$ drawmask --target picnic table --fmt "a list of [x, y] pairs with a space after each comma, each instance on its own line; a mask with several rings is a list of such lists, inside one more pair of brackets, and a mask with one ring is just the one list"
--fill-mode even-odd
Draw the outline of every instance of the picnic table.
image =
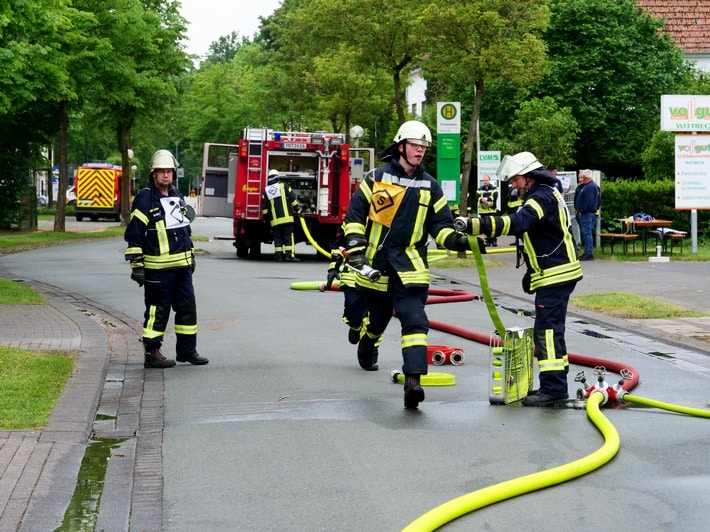
[[638, 232], [641, 236], [643, 254], [647, 254], [647, 245], [649, 230], [656, 230], [657, 228], [668, 227], [672, 224], [672, 220], [663, 220], [655, 219], [647, 220], [623, 218], [617, 220], [627, 227], [626, 232], [629, 233], [634, 233]]

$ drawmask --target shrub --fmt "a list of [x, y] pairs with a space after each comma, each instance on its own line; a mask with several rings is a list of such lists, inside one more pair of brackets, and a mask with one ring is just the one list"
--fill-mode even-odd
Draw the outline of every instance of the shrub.
[[[650, 181], [646, 180], [606, 179], [602, 181], [602, 205], [601, 226], [603, 232], [619, 232], [622, 228], [618, 219], [632, 216], [637, 213], [646, 213], [658, 219], [673, 220], [672, 228], [684, 231], [690, 231], [690, 210], [675, 210], [675, 182], [669, 179]], [[698, 236], [710, 237], [710, 211], [698, 211]]]

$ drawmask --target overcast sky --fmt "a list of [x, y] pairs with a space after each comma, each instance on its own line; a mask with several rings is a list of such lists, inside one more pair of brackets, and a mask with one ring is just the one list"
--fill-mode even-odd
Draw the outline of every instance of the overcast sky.
[[228, 35], [233, 31], [237, 31], [240, 37], [253, 37], [259, 26], [259, 16], [268, 17], [281, 5], [281, 0], [181, 0], [181, 14], [189, 22], [187, 33], [189, 40], [187, 44], [187, 52], [202, 57], [206, 55], [211, 44], [222, 36]]

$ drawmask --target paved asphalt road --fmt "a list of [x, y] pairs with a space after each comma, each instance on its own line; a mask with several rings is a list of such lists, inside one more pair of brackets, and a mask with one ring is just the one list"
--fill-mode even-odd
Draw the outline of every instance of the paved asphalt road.
[[[380, 347], [380, 372], [361, 371], [341, 320], [342, 295], [290, 289], [293, 282], [323, 280], [327, 263], [315, 260], [312, 248], [299, 245], [300, 264], [237, 260], [229, 241], [202, 242], [195, 280], [198, 297], [200, 353], [210, 359], [208, 367], [179, 366], [164, 372], [163, 473], [163, 529], [172, 531], [271, 530], [277, 531], [398, 530], [436, 506], [467, 493], [577, 460], [597, 450], [604, 442], [582, 409], [528, 409], [519, 405], [491, 406], [488, 399], [489, 346], [433, 330], [429, 343], [461, 346], [466, 356], [463, 366], [443, 368], [457, 378], [455, 386], [426, 388], [427, 399], [416, 412], [402, 409], [402, 386], [389, 382], [389, 372], [400, 367], [398, 322], [392, 322]], [[710, 460], [710, 423], [704, 419], [635, 406], [603, 410], [620, 435], [621, 450], [607, 465], [579, 479], [485, 507], [446, 526], [446, 530], [707, 530], [710, 526]], [[641, 377], [635, 395], [707, 410], [710, 368], [707, 352], [674, 342], [671, 334], [625, 322], [597, 322], [581, 313], [569, 317], [567, 342], [570, 352], [619, 361], [637, 370]], [[143, 311], [141, 290], [131, 282], [122, 258], [123, 242], [119, 239], [65, 245], [1, 257], [3, 267], [18, 276], [46, 283], [80, 295], [138, 323]], [[519, 297], [519, 274], [508, 263], [490, 268], [489, 277], [505, 326], [530, 326], [529, 300]], [[427, 306], [429, 318], [487, 335], [494, 329], [483, 302], [476, 300]], [[435, 286], [479, 292], [475, 270], [445, 272]], [[194, 232], [208, 236], [230, 234], [231, 221], [197, 219]], [[629, 285], [652, 277], [648, 270], [624, 279], [620, 269], [612, 279]], [[585, 263], [585, 278], [606, 275], [604, 262]], [[137, 338], [126, 346], [134, 355], [141, 350]], [[592, 369], [574, 366], [570, 376], [582, 370], [592, 380]], [[164, 351], [170, 357], [174, 338], [170, 333]], [[707, 282], [704, 264], [702, 272], [685, 272]], [[650, 339], [636, 331], [655, 333]], [[571, 395], [579, 385], [570, 381]]]

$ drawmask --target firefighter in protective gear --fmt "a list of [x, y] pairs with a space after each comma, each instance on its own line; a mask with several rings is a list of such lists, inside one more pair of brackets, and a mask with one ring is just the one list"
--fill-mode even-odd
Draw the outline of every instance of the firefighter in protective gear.
[[555, 406], [568, 398], [567, 380], [568, 362], [565, 338], [565, 325], [568, 302], [577, 282], [583, 278], [570, 229], [570, 217], [564, 200], [557, 186], [558, 180], [529, 152], [522, 152], [512, 156], [505, 156], [498, 169], [498, 177], [503, 181], [510, 181], [523, 201], [522, 206], [515, 212], [508, 215], [470, 219], [470, 233], [494, 236], [511, 234], [523, 238], [523, 256], [527, 269], [522, 285], [526, 292], [535, 294], [535, 309], [534, 338], [539, 367], [540, 389], [522, 400], [525, 406]]
[[428, 372], [427, 349], [428, 322], [425, 307], [430, 279], [427, 257], [428, 235], [432, 235], [437, 245], [456, 251], [468, 250], [468, 237], [454, 229], [452, 215], [445, 196], [438, 182], [423, 169], [422, 160], [431, 142], [431, 133], [425, 124], [413, 120], [402, 124], [393, 141], [379, 156], [388, 163], [368, 173], [353, 196], [344, 221], [346, 260], [357, 268], [368, 264], [382, 273], [376, 281], [357, 274], [356, 283], [365, 295], [368, 319], [361, 330], [357, 353], [360, 366], [366, 370], [375, 370], [374, 351], [395, 311], [401, 323], [401, 346], [405, 379], [404, 404], [406, 408], [416, 408], [425, 397], [419, 378]]
[[[491, 179], [489, 175], [484, 175], [482, 184], [477, 191], [478, 215], [491, 215], [497, 213], [498, 192], [498, 188], [491, 184]], [[486, 245], [497, 246], [497, 239], [494, 237], [486, 239]]]
[[280, 262], [301, 262], [295, 255], [295, 246], [293, 233], [294, 229], [294, 213], [301, 213], [297, 198], [289, 185], [279, 181], [279, 172], [275, 169], [271, 169], [268, 175], [267, 185], [262, 196], [262, 213], [271, 226], [275, 251], [275, 261]]
[[178, 163], [169, 150], [157, 150], [151, 160], [150, 185], [138, 193], [133, 201], [130, 219], [124, 234], [127, 245], [124, 258], [130, 262], [132, 270], [131, 278], [144, 288], [145, 309], [142, 337], [145, 353], [144, 368], [166, 368], [175, 366], [175, 360], [165, 358], [160, 351], [172, 308], [175, 312], [176, 354], [177, 361], [199, 365], [208, 364], [208, 359], [199, 355], [196, 348], [197, 328], [196, 302], [192, 278], [195, 267], [194, 247], [191, 239], [190, 214], [180, 193], [172, 184], [177, 172]]

